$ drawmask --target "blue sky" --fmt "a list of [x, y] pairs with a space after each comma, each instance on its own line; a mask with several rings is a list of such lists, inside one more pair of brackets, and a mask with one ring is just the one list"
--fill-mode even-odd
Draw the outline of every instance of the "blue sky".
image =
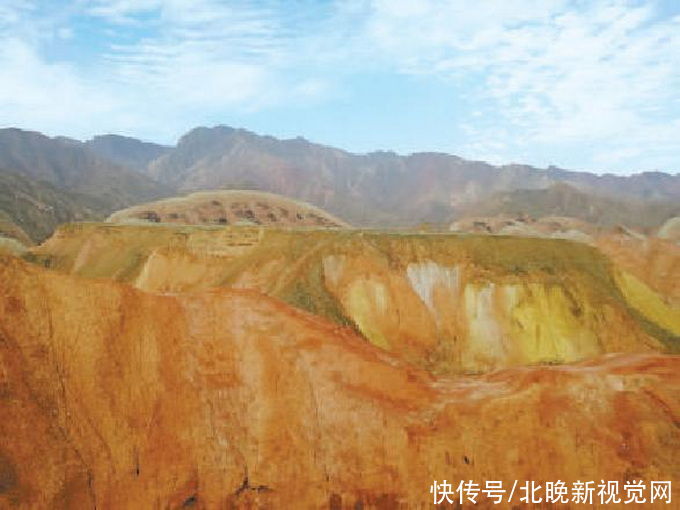
[[646, 1], [488, 0], [287, 0], [237, 1], [199, 0], [4, 0], [0, 1], [0, 124], [85, 139], [100, 133], [120, 133], [162, 143], [173, 143], [181, 134], [198, 125], [227, 124], [285, 138], [299, 136], [352, 151], [393, 150], [397, 152], [440, 151], [495, 163], [522, 163], [625, 174], [647, 170], [680, 171], [680, 2], [673, 0]]

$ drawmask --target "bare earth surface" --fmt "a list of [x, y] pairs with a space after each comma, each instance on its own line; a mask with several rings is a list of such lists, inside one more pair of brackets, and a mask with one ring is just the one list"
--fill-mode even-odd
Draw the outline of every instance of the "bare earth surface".
[[197, 225], [229, 225], [240, 224], [309, 227], [348, 227], [347, 223], [312, 205], [276, 194], [253, 191], [220, 190], [197, 192], [181, 197], [175, 197], [138, 205], [118, 211], [110, 216], [109, 222], [143, 221]]
[[435, 377], [366, 342], [352, 331], [251, 290], [216, 289], [180, 295], [151, 294], [118, 282], [58, 274], [6, 256], [0, 265], [0, 504], [10, 508], [358, 508], [429, 508], [429, 486], [434, 479], [563, 480], [679, 480], [680, 358], [655, 353], [600, 356], [577, 365], [511, 368], [481, 376]]

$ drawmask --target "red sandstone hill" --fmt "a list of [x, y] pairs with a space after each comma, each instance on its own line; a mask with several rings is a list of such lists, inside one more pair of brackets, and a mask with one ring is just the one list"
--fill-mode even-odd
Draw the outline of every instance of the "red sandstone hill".
[[193, 193], [180, 197], [175, 197], [138, 205], [115, 212], [109, 217], [108, 222], [137, 222], [141, 221], [198, 225], [232, 225], [237, 224], [262, 225], [284, 227], [328, 227], [333, 228], [348, 227], [347, 223], [320, 209], [309, 204], [271, 193], [242, 190], [218, 190]]
[[482, 376], [439, 378], [409, 366], [346, 329], [251, 290], [217, 289], [189, 294], [161, 295], [139, 291], [121, 283], [57, 274], [5, 256], [0, 266], [0, 508], [146, 508], [429, 508], [432, 480], [566, 480], [677, 480], [680, 445], [677, 428], [680, 412], [680, 357], [655, 354], [608, 355], [575, 366], [510, 368]]

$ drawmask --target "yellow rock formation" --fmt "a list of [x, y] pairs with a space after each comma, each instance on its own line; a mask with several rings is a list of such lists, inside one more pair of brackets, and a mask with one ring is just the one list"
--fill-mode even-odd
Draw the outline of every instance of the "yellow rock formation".
[[632, 291], [625, 274], [593, 247], [565, 240], [479, 236], [386, 234], [351, 231], [284, 231], [248, 228], [214, 228], [80, 224], [62, 228], [47, 243], [32, 250], [33, 259], [55, 269], [84, 276], [113, 278], [152, 292], [192, 292], [215, 287], [252, 288], [343, 325], [352, 326], [370, 342], [418, 366], [440, 373], [484, 372], [498, 368], [539, 363], [568, 363], [611, 352], [675, 352], [678, 347], [677, 318], [680, 312], [649, 288], [644, 303], [656, 299], [665, 305], [641, 305], [640, 291]]

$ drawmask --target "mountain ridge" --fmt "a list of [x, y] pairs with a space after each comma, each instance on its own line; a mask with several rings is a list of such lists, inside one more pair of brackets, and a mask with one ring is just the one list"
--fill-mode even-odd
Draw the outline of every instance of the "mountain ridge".
[[[85, 142], [62, 137], [50, 138], [39, 133], [12, 128], [0, 130], [0, 168], [50, 182], [60, 187], [97, 198], [106, 214], [122, 208], [186, 192], [225, 189], [246, 189], [280, 194], [315, 205], [357, 226], [377, 228], [410, 227], [427, 224], [444, 229], [453, 221], [462, 217], [471, 206], [493, 199], [495, 194], [537, 189], [533, 200], [546, 200], [539, 195], [558, 183], [565, 183], [590, 196], [590, 203], [614, 198], [623, 204], [621, 211], [640, 201], [663, 204], [662, 210], [668, 209], [667, 204], [680, 202], [680, 173], [644, 172], [627, 176], [569, 171], [552, 166], [544, 170], [520, 164], [497, 166], [440, 152], [420, 152], [402, 156], [390, 150], [358, 154], [298, 138], [282, 139], [220, 124], [214, 127], [197, 127], [184, 134], [174, 146], [165, 146], [118, 135], [99, 135]], [[640, 224], [658, 226], [671, 217], [657, 214], [648, 218], [643, 211]]]
[[149, 142], [142, 141], [132, 137], [110, 134], [98, 135], [84, 142], [84, 145], [99, 155], [112, 161], [129, 167], [140, 172], [152, 161], [172, 149], [171, 147]]
[[556, 182], [547, 188], [530, 190], [524, 189], [497, 192], [476, 203], [470, 204], [463, 209], [462, 216], [467, 217], [490, 216], [521, 216], [526, 215], [537, 218], [555, 216], [577, 218], [600, 226], [611, 227], [620, 224], [631, 227], [648, 228], [657, 227], [669, 219], [680, 214], [680, 202], [662, 201], [637, 198], [624, 199], [586, 192], [570, 183]]
[[121, 208], [135, 201], [154, 198], [167, 191], [162, 184], [154, 182], [134, 171], [99, 156], [79, 141], [57, 137], [51, 138], [38, 132], [9, 128], [0, 130], [0, 168], [5, 172], [19, 173], [33, 179], [46, 181], [56, 186], [96, 197], [107, 207]]
[[544, 170], [520, 164], [495, 166], [479, 161], [470, 161], [447, 153], [423, 152], [403, 156], [387, 151], [356, 154], [332, 147], [313, 143], [301, 138], [282, 140], [269, 136], [261, 136], [247, 130], [218, 125], [213, 128], [195, 128], [181, 137], [175, 149], [149, 164], [148, 175], [184, 191], [219, 188], [252, 188], [286, 195], [310, 202], [357, 225], [372, 226], [400, 226], [417, 224], [421, 222], [443, 223], [459, 215], [466, 206], [487, 198], [494, 193], [524, 189], [546, 189], [558, 182], [565, 182], [585, 193], [615, 197], [621, 200], [644, 200], [667, 201], [680, 199], [680, 176], [658, 172], [646, 172], [629, 176], [601, 175], [570, 171], [552, 167]]

